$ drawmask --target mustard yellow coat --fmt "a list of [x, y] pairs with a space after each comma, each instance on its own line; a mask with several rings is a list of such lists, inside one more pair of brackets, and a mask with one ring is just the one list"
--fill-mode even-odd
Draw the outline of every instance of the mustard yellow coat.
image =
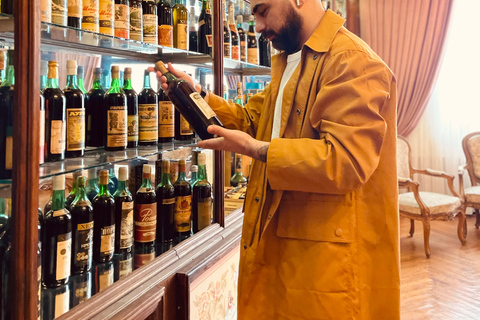
[[[344, 20], [331, 11], [327, 11], [318, 28], [302, 48], [302, 61], [284, 90], [280, 137], [271, 141], [266, 162], [254, 161], [245, 204], [245, 214], [241, 246], [238, 312], [238, 320], [303, 319], [357, 319], [394, 320], [400, 318], [399, 249], [397, 201], [396, 152], [396, 82], [393, 74], [381, 59], [362, 41], [343, 27]], [[253, 97], [245, 107], [228, 103], [213, 94], [209, 96], [209, 103], [227, 128], [242, 130], [263, 141], [270, 141], [275, 103], [281, 78], [286, 65], [286, 54], [281, 54], [272, 58], [272, 81], [263, 93]]]

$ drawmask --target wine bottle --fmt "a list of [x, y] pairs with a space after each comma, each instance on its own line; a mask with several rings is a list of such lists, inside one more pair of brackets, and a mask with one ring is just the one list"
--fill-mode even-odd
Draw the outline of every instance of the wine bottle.
[[157, 5], [158, 21], [158, 44], [162, 46], [169, 47], [173, 47], [173, 15], [171, 6], [167, 0], [160, 0]]
[[86, 105], [87, 93], [87, 92], [84, 86], [84, 67], [82, 66], [78, 66], [77, 69], [78, 87], [82, 92], [84, 96], [85, 105]]
[[84, 30], [97, 33], [99, 32], [99, 0], [83, 0], [83, 7], [82, 28]]
[[130, 15], [129, 0], [115, 0], [115, 11], [114, 32], [116, 37], [127, 39], [130, 39]]
[[175, 201], [175, 211], [174, 215], [175, 231], [176, 238], [175, 239], [176, 243], [179, 243], [192, 235], [191, 218], [191, 203], [192, 197], [191, 188], [190, 184], [186, 180], [186, 175], [185, 160], [179, 160], [179, 169], [178, 178], [174, 185]]
[[116, 238], [115, 241], [115, 253], [120, 254], [125, 254], [132, 251], [133, 241], [133, 228], [134, 204], [133, 199], [127, 185], [128, 177], [128, 169], [125, 167], [120, 167], [119, 172], [118, 187], [114, 195], [115, 205], [115, 224], [116, 228], [115, 233]]
[[93, 208], [91, 203], [87, 196], [86, 189], [86, 177], [80, 175], [77, 179], [77, 190], [75, 199], [71, 205], [72, 228], [73, 234], [73, 243], [74, 245], [72, 257], [72, 274], [79, 274], [87, 272], [92, 268], [93, 254], [93, 233], [94, 223]]
[[105, 99], [104, 101], [105, 92], [101, 85], [101, 76], [102, 70], [99, 68], [95, 68], [93, 84], [91, 89], [88, 93], [86, 108], [86, 124], [87, 122], [86, 138], [87, 146], [96, 147], [104, 147], [103, 138], [106, 134], [105, 105]]
[[237, 94], [235, 103], [236, 103], [242, 106], [244, 105], [243, 98], [243, 84], [242, 82], [238, 82], [237, 85]]
[[229, 12], [228, 17], [228, 26], [230, 30], [231, 36], [231, 58], [234, 60], [240, 60], [240, 44], [238, 31], [235, 22], [235, 18], [234, 13], [235, 9], [233, 4], [230, 4], [228, 8]]
[[125, 93], [127, 99], [128, 119], [128, 124], [127, 131], [128, 137], [127, 148], [133, 148], [137, 147], [139, 137], [138, 133], [139, 127], [138, 98], [137, 94], [133, 88], [131, 82], [131, 75], [132, 71], [131, 68], [125, 68], [124, 73], [124, 85], [123, 89]]
[[187, 44], [188, 46], [188, 11], [184, 5], [183, 6], [182, 0], [175, 0], [175, 5], [173, 9], [174, 34], [174, 47], [179, 49], [186, 50], [188, 49]]
[[258, 48], [257, 41], [255, 33], [255, 19], [253, 15], [250, 15], [249, 20], [249, 29], [247, 33], [247, 53], [248, 63], [254, 64], [258, 64]]
[[135, 223], [135, 251], [144, 249], [148, 247], [155, 247], [157, 220], [157, 206], [155, 190], [151, 184], [151, 167], [146, 164], [143, 167], [143, 175], [142, 184], [136, 194], [135, 201], [134, 219]]
[[42, 60], [41, 60], [40, 79], [40, 90], [43, 91], [47, 84], [48, 66], [48, 61]]
[[191, 168], [191, 177], [189, 182], [192, 188], [197, 180], [198, 170], [198, 165], [193, 165], [192, 163]]
[[212, 55], [213, 37], [212, 20], [212, 16], [210, 6], [210, 0], [202, 0], [202, 9], [199, 17], [198, 30], [198, 51], [201, 53]]
[[107, 170], [100, 170], [100, 185], [99, 192], [93, 201], [94, 225], [94, 241], [95, 245], [93, 258], [98, 263], [108, 262], [113, 258], [115, 243], [115, 208], [114, 199], [108, 190], [108, 182], [109, 176]]
[[63, 160], [65, 156], [66, 128], [66, 101], [65, 96], [58, 85], [58, 61], [49, 61], [47, 85], [43, 91], [43, 95], [45, 99], [45, 131], [46, 161], [52, 161]]
[[99, 32], [106, 35], [114, 36], [114, 12], [115, 4], [114, 0], [99, 0]]
[[157, 45], [158, 43], [158, 26], [157, 7], [154, 0], [143, 0], [143, 41], [150, 44]]
[[106, 111], [105, 116], [107, 128], [105, 138], [105, 150], [110, 151], [114, 151], [125, 150], [127, 146], [127, 124], [128, 114], [125, 94], [120, 86], [119, 77], [119, 66], [111, 66], [112, 80], [111, 86], [105, 96]]
[[68, 0], [67, 25], [70, 27], [81, 29], [82, 24], [81, 24], [83, 12], [83, 1], [81, 0]]
[[43, 315], [42, 319], [46, 320], [58, 318], [65, 313], [69, 311], [70, 307], [70, 285], [66, 284], [55, 288], [44, 290], [42, 294]]
[[97, 170], [96, 168], [92, 168], [88, 170], [88, 177], [86, 189], [87, 196], [89, 200], [93, 203], [93, 200], [95, 197], [99, 192], [99, 190], [97, 182], [98, 181], [97, 176]]
[[142, 0], [130, 0], [129, 4], [130, 6], [130, 39], [138, 41], [143, 43], [143, 21]]
[[158, 92], [158, 143], [166, 143], [174, 141], [175, 131], [175, 125], [174, 121], [175, 115], [175, 109], [172, 102], [169, 99], [165, 92], [160, 88]]
[[72, 188], [70, 192], [67, 196], [65, 202], [65, 206], [67, 209], [67, 210], [71, 211], [71, 205], [75, 199], [77, 194], [77, 183], [78, 177], [82, 176], [81, 175], [81, 171], [77, 171], [72, 174], [73, 180], [72, 184]]
[[151, 88], [150, 81], [150, 73], [145, 69], [144, 76], [144, 89], [139, 93], [138, 98], [139, 138], [139, 145], [153, 145], [157, 144], [158, 136], [158, 98], [156, 92]]
[[161, 181], [157, 188], [156, 194], [157, 196], [157, 233], [156, 237], [157, 241], [157, 250], [159, 254], [168, 251], [173, 245], [174, 234], [175, 226], [174, 222], [175, 206], [175, 195], [174, 188], [170, 180], [170, 160], [162, 160], [162, 170]]
[[52, 23], [52, 5], [51, 0], [41, 0], [40, 2], [40, 6], [41, 12], [40, 10], [41, 21], [44, 22], [48, 23]]
[[166, 77], [168, 86], [166, 93], [175, 106], [182, 114], [185, 118], [194, 128], [197, 134], [203, 139], [213, 138], [212, 134], [208, 133], [207, 128], [210, 125], [216, 125], [223, 126], [219, 119], [210, 107], [196, 91], [190, 83], [186, 81], [178, 79], [166, 68], [162, 61], [158, 61], [155, 66], [156, 70], [161, 72]]
[[14, 91], [15, 79], [13, 61], [13, 50], [8, 50], [8, 59], [7, 76], [0, 89], [0, 135], [0, 179], [12, 179], [13, 154], [13, 123], [14, 101]]
[[195, 24], [195, 14], [194, 7], [191, 7], [189, 13], [189, 50], [192, 51], [197, 52], [198, 50], [198, 36]]
[[270, 67], [270, 55], [271, 57], [270, 48], [270, 42], [268, 38], [263, 37], [263, 35], [261, 35], [258, 40], [259, 54], [259, 64], [263, 66]]
[[246, 177], [243, 174], [242, 169], [243, 171], [242, 160], [242, 155], [240, 154], [235, 154], [235, 173], [231, 178], [230, 182], [231, 186], [235, 187], [240, 186], [246, 186], [248, 181]]
[[52, 0], [52, 7], [51, 11], [52, 17], [52, 23], [59, 25], [66, 26], [67, 26], [67, 0]]
[[65, 207], [65, 175], [60, 175], [53, 178], [52, 209], [45, 214], [44, 225], [44, 232], [43, 277], [44, 284], [48, 287], [56, 287], [64, 285], [68, 282], [70, 276], [71, 262], [72, 223], [70, 213]]
[[95, 282], [94, 280], [95, 288], [95, 293], [98, 293], [105, 290], [106, 289], [114, 283], [114, 266], [112, 261], [108, 261], [108, 262], [98, 264], [95, 268]]
[[155, 249], [154, 245], [149, 247], [141, 247], [139, 248], [135, 247], [134, 262], [134, 268], [137, 269], [149, 263], [155, 259]]
[[225, 11], [223, 11], [223, 26], [224, 30], [223, 34], [224, 38], [224, 58], [232, 58], [232, 42], [230, 29], [229, 29]]
[[241, 15], [237, 16], [237, 26], [239, 38], [240, 50], [240, 60], [244, 62], [247, 62], [247, 36], [243, 29], [243, 17], [244, 16]]
[[193, 195], [192, 200], [192, 207], [193, 233], [196, 233], [201, 230], [210, 225], [212, 221], [212, 187], [208, 180], [207, 176], [206, 167], [206, 156], [203, 152], [198, 155], [198, 178], [193, 187], [192, 192]]
[[66, 155], [67, 158], [80, 157], [84, 155], [85, 147], [85, 116], [84, 97], [82, 92], [79, 88], [77, 82], [77, 64], [75, 60], [67, 60], [67, 84], [64, 91], [66, 102]]

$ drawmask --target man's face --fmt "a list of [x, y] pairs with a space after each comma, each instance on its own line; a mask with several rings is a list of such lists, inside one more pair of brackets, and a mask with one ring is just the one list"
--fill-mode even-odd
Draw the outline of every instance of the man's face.
[[251, 0], [252, 13], [256, 16], [256, 31], [263, 34], [264, 37], [270, 39], [274, 47], [279, 50], [284, 50], [288, 55], [301, 49], [302, 43], [299, 35], [303, 24], [303, 19], [295, 10], [292, 0]]

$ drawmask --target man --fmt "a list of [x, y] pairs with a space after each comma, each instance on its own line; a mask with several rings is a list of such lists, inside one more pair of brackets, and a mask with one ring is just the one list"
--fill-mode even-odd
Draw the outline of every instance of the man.
[[[245, 107], [228, 103], [218, 96], [207, 94], [205, 98], [228, 129], [212, 126], [209, 131], [221, 137], [197, 143], [199, 147], [233, 151], [254, 158], [247, 195], [241, 249], [239, 285], [238, 318], [243, 320], [266, 319], [399, 319], [399, 254], [396, 165], [396, 86], [393, 74], [380, 58], [362, 41], [343, 27], [344, 20], [330, 10], [325, 13], [320, 0], [251, 0], [251, 7], [257, 22], [257, 31], [272, 41], [274, 46], [284, 53], [272, 58], [272, 82], [263, 92], [251, 98]], [[189, 77], [169, 66], [170, 71], [179, 77], [194, 83]], [[157, 73], [162, 85], [166, 89], [165, 78]], [[200, 93], [201, 85], [193, 84]]]

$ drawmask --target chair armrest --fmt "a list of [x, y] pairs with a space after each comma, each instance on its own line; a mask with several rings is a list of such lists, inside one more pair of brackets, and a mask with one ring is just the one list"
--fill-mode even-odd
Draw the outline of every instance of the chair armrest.
[[464, 199], [455, 189], [453, 184], [454, 180], [454, 176], [446, 173], [446, 172], [439, 171], [431, 169], [426, 169], [424, 170], [416, 170], [415, 174], [416, 173], [417, 173], [429, 176], [443, 178], [447, 180], [447, 183], [450, 191], [454, 196], [459, 198], [463, 203]]
[[462, 199], [465, 199], [464, 188], [463, 178], [463, 174], [467, 166], [465, 163], [464, 165], [460, 165], [458, 168], [459, 184], [459, 192]]
[[423, 201], [420, 196], [419, 189], [419, 183], [409, 178], [398, 178], [398, 182], [400, 187], [404, 188], [407, 187], [414, 195], [414, 197], [417, 203], [418, 204], [422, 215], [429, 215], [430, 211]]

